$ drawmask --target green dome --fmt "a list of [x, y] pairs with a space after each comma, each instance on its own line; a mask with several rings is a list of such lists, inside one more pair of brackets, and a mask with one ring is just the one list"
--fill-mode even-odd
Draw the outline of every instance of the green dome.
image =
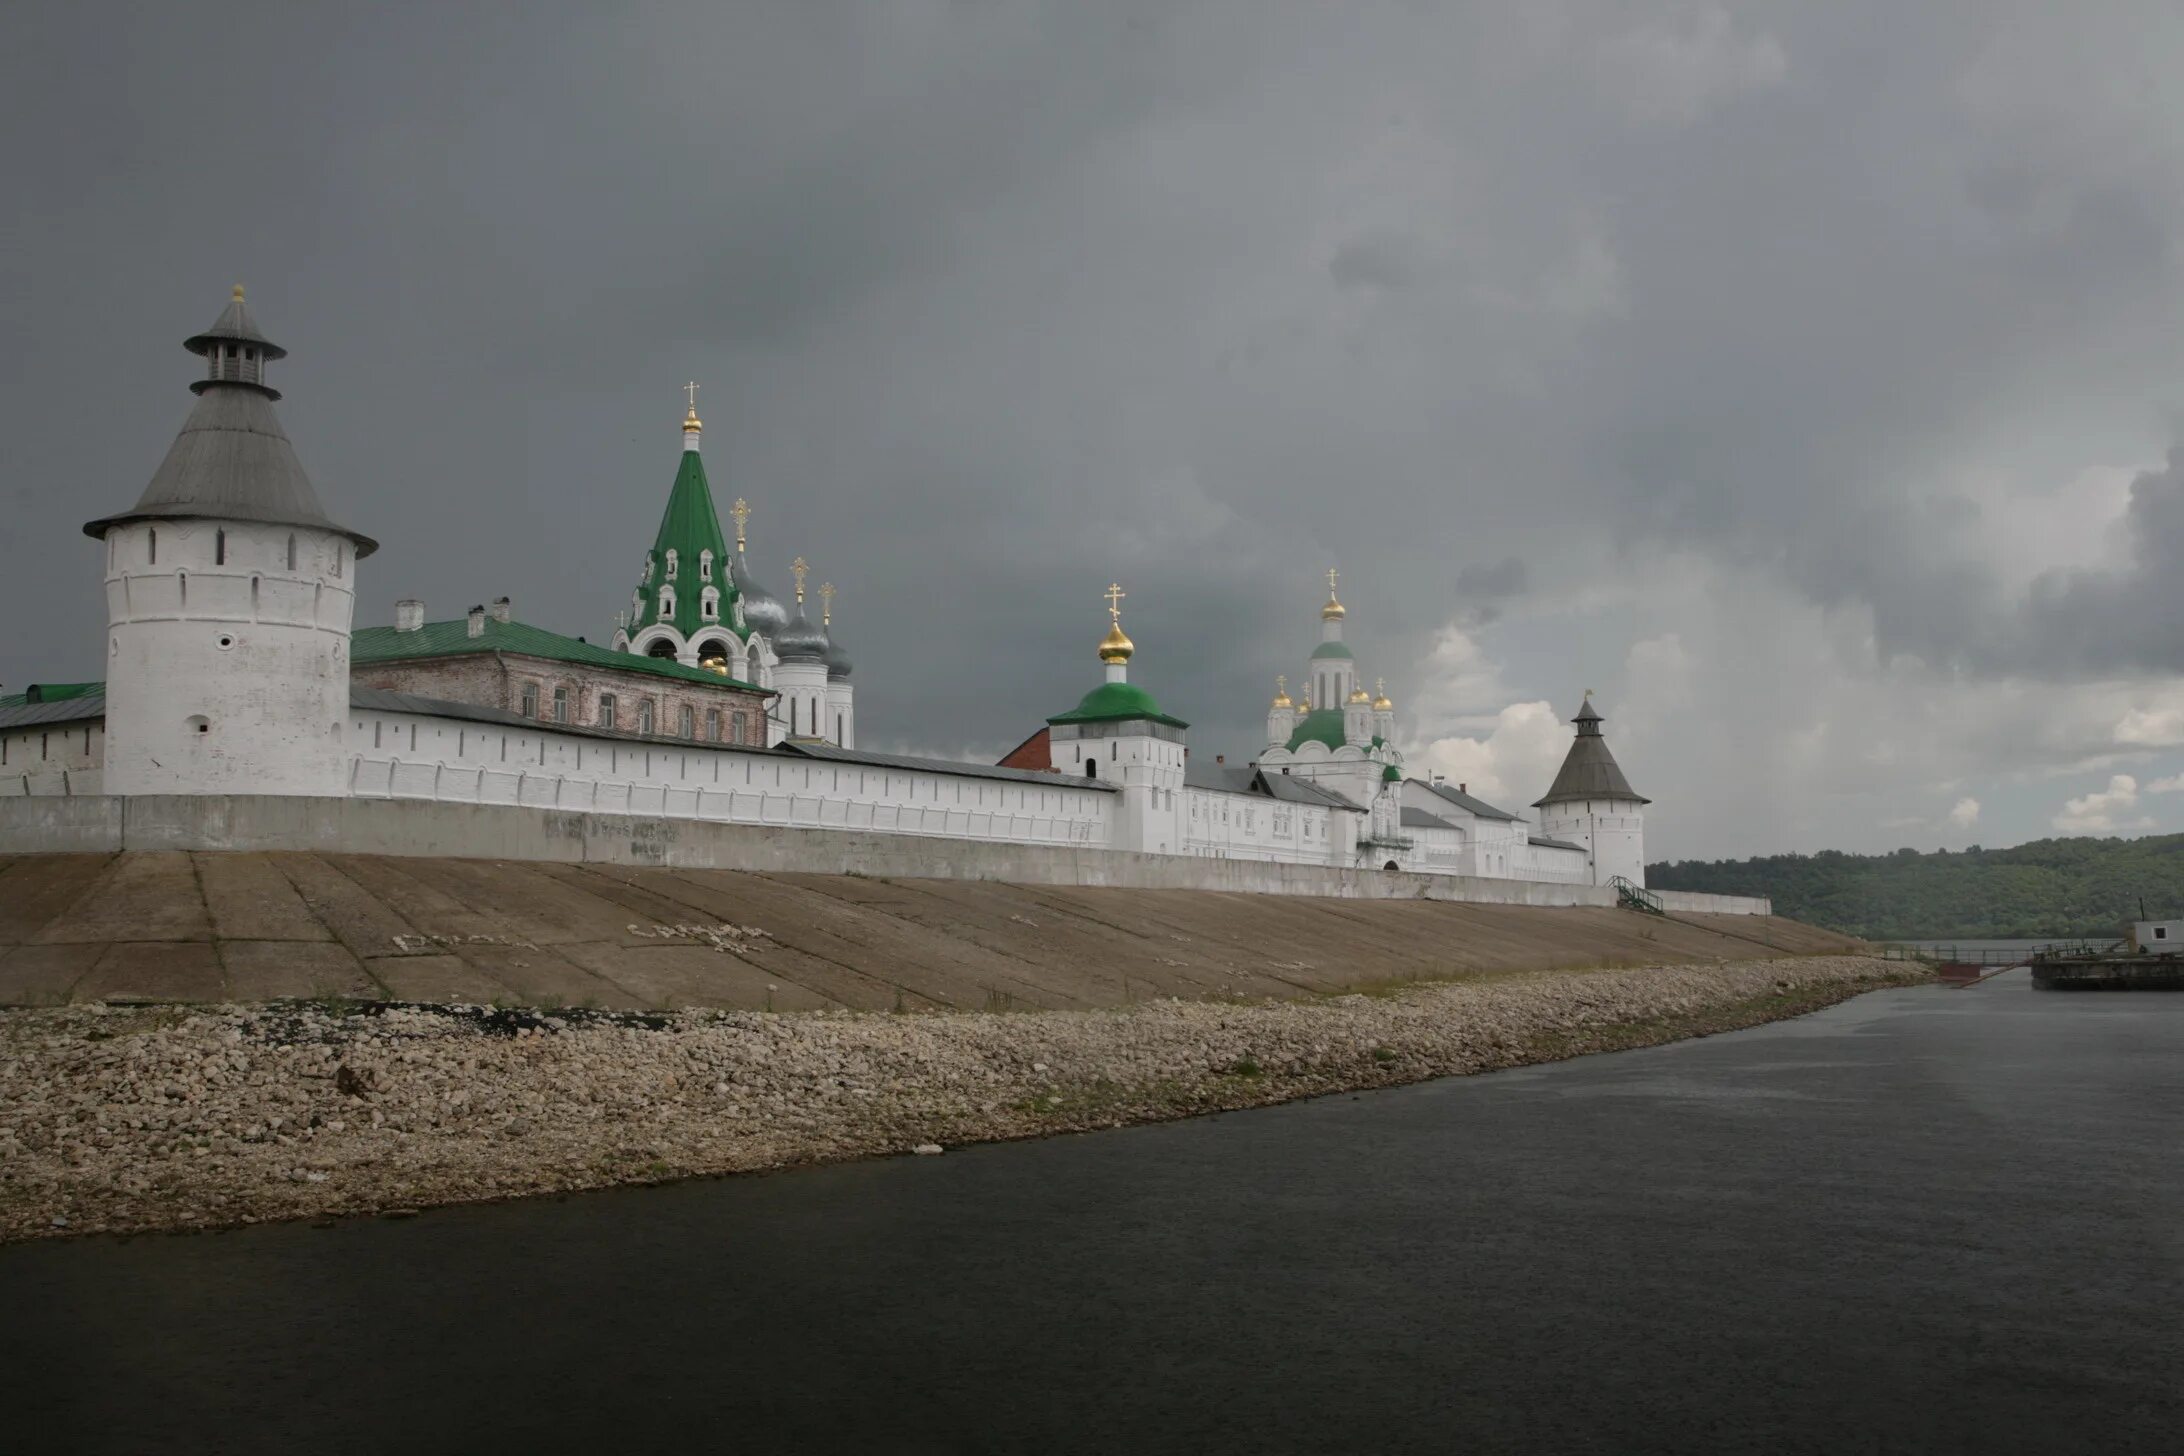
[[1349, 648], [1342, 641], [1323, 642], [1315, 647], [1310, 656], [1311, 660], [1334, 659], [1352, 659], [1353, 655]]
[[1331, 748], [1339, 748], [1345, 745], [1344, 714], [1340, 708], [1318, 708], [1300, 718], [1286, 746], [1292, 752], [1307, 742], [1317, 741]]
[[1381, 777], [1383, 782], [1400, 782], [1403, 777], [1400, 769], [1392, 764], [1385, 767]]
[[1046, 720], [1051, 724], [1065, 724], [1141, 720], [1147, 720], [1178, 728], [1188, 728], [1187, 724], [1164, 713], [1150, 694], [1142, 688], [1127, 682], [1106, 682], [1088, 692], [1073, 711]]

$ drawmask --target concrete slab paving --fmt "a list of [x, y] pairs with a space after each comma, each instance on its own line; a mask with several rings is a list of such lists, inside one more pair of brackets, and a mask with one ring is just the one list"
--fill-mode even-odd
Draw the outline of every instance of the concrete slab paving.
[[1014, 1009], [1107, 1006], [1159, 997], [1292, 996], [1407, 981], [1568, 967], [1686, 963], [1851, 950], [1853, 939], [1774, 917], [1654, 916], [1614, 909], [1256, 895], [1231, 891], [1028, 886], [988, 880], [880, 878], [714, 869], [272, 851], [19, 855], [0, 859], [0, 1004], [50, 1004], [115, 996], [179, 1001], [324, 995], [547, 1005]]
[[225, 980], [216, 949], [210, 941], [118, 942], [107, 944], [97, 962], [69, 989], [71, 1001], [120, 1001], [216, 1002], [227, 999]]

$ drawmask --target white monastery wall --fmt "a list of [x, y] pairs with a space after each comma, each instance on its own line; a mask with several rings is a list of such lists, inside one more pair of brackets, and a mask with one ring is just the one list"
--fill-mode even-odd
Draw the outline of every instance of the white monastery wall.
[[1119, 795], [1056, 776], [1050, 785], [715, 748], [615, 740], [404, 713], [352, 710], [348, 724], [357, 753], [351, 762], [347, 792], [356, 797], [508, 805], [684, 819], [986, 839], [1009, 844], [1110, 845]]
[[[0, 853], [176, 850], [289, 851], [679, 866], [763, 871], [1002, 880], [1025, 883], [1545, 906], [1613, 907], [1616, 893], [1605, 887], [1386, 872], [1070, 847], [947, 842], [912, 835], [620, 816], [517, 806], [284, 796], [175, 795], [0, 799]], [[1767, 899], [1657, 891], [1671, 913], [1771, 915]]]

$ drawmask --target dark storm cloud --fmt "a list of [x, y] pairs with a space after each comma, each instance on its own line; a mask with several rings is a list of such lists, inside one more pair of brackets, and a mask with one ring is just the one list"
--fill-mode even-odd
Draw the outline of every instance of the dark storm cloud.
[[[901, 0], [873, 5], [19, 7], [0, 79], [12, 212], [2, 266], [15, 376], [0, 493], [0, 681], [94, 675], [103, 608], [82, 520], [131, 502], [184, 414], [191, 361], [178, 348], [242, 278], [286, 360], [284, 418], [331, 509], [386, 543], [362, 585], [361, 622], [416, 594], [444, 615], [508, 592], [525, 618], [599, 639], [611, 633], [673, 473], [682, 382], [698, 378], [715, 491], [753, 500], [754, 560], [777, 593], [798, 553], [834, 582], [872, 742], [999, 751], [1094, 680], [1103, 586], [1123, 581], [1140, 674], [1212, 749], [1250, 751], [1272, 680], [1310, 646], [1325, 567], [1341, 566], [1353, 642], [1407, 702], [1448, 624], [1503, 634], [1513, 659], [1477, 681], [1559, 702], [1679, 624], [1627, 609], [1578, 642], [1552, 624], [1594, 590], [1700, 569], [1872, 621], [1877, 650], [1969, 674], [2075, 675], [2174, 668], [2179, 575], [2149, 553], [2059, 567], [2011, 523], [2085, 468], [2156, 459], [2184, 391], [2176, 252], [2184, 128], [2167, 76], [2181, 44], [2170, 12], [1999, 16], [1987, 3], [1355, 5], [1299, 0], [981, 4]], [[1702, 706], [1777, 650], [1756, 633], [1689, 667]], [[2145, 482], [2120, 530], [2152, 554], [2173, 528], [2175, 472]]]

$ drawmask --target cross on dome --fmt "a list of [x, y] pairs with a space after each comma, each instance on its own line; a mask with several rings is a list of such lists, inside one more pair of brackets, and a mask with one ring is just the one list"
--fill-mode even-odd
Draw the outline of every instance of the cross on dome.
[[752, 512], [746, 499], [738, 498], [731, 507], [730, 514], [736, 525], [736, 545], [739, 555], [746, 549], [746, 524]]

